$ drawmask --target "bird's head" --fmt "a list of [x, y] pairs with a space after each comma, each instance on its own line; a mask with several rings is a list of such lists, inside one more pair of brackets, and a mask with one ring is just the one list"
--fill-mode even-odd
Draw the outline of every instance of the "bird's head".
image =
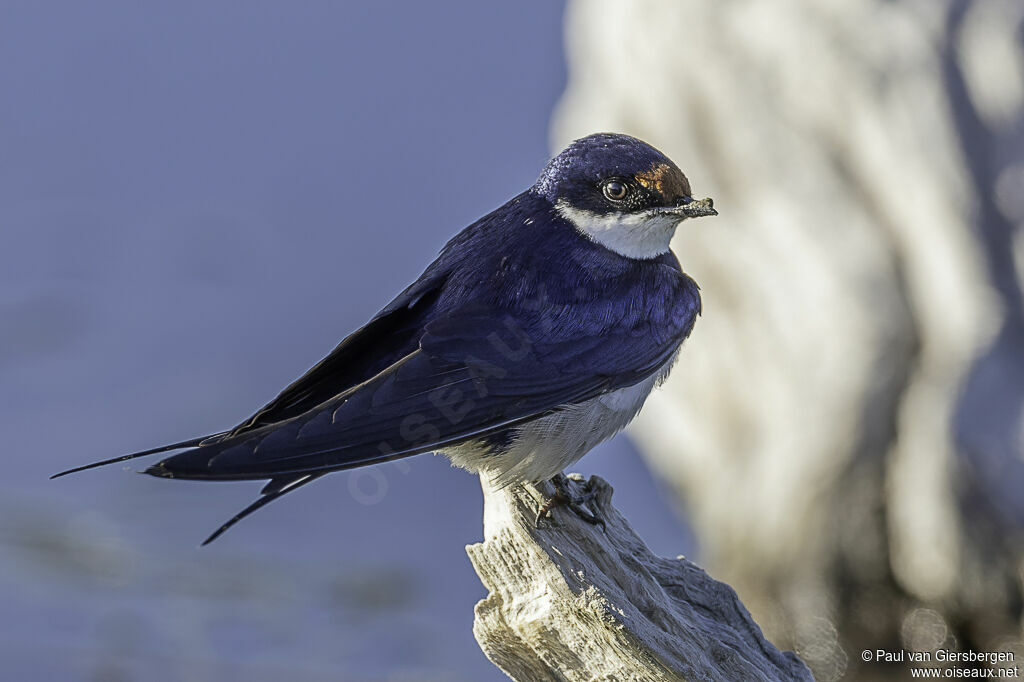
[[652, 258], [668, 251], [670, 241], [678, 224], [688, 218], [717, 215], [710, 198], [695, 200], [686, 177], [678, 167], [662, 153], [638, 139], [621, 134], [601, 133], [578, 139], [550, 161], [533, 188], [552, 203], [559, 213], [587, 237], [625, 256], [635, 258]]

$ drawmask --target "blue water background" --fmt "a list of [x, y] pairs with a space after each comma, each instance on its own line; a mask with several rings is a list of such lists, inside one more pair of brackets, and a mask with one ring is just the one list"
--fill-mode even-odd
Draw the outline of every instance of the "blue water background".
[[[471, 634], [473, 604], [485, 594], [463, 550], [481, 537], [481, 496], [477, 479], [428, 454], [356, 476], [335, 475], [275, 504], [200, 551], [198, 541], [256, 496], [259, 486], [171, 482], [135, 475], [137, 462], [48, 482], [47, 475], [73, 465], [221, 429], [242, 419], [321, 357], [416, 276], [450, 235], [531, 183], [548, 156], [548, 119], [565, 82], [560, 2], [478, 3], [464, 0], [448, 3], [11, 2], [0, 8], [0, 422], [3, 470], [0, 480], [0, 680], [506, 680], [481, 654]], [[581, 461], [579, 470], [606, 476], [616, 487], [616, 501], [658, 552], [671, 555], [693, 550], [692, 542], [628, 441], [620, 436]]]

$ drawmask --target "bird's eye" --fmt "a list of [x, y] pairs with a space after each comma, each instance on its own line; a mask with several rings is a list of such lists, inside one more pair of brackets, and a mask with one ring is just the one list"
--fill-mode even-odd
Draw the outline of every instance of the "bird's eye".
[[611, 201], [620, 201], [626, 197], [628, 190], [627, 186], [623, 183], [617, 180], [609, 180], [604, 183], [602, 188], [604, 196]]

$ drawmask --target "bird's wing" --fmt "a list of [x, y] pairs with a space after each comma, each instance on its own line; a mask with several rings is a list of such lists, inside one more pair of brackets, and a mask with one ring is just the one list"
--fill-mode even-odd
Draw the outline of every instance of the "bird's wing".
[[[444, 283], [444, 276], [429, 272], [400, 294], [363, 327], [347, 337], [328, 355], [248, 419], [229, 431], [206, 435], [180, 442], [82, 465], [54, 474], [51, 479], [89, 469], [168, 451], [200, 446], [229, 438], [297, 416], [364, 381], [415, 349], [423, 322]], [[280, 484], [285, 485], [291, 482], [290, 478]]]
[[423, 324], [444, 283], [444, 277], [429, 272], [400, 294], [363, 327], [347, 337], [327, 356], [281, 392], [277, 397], [231, 431], [232, 436], [297, 416], [362, 382], [389, 366], [415, 348]]
[[431, 451], [491, 433], [621, 387], [632, 385], [650, 375], [671, 357], [690, 327], [668, 329], [642, 319], [627, 324], [586, 322], [579, 328], [552, 330], [542, 316], [474, 308], [442, 315], [428, 323], [416, 349], [363, 382], [295, 417], [248, 430], [170, 457], [149, 469], [147, 473], [168, 477], [212, 480], [271, 479], [271, 490], [303, 477]]

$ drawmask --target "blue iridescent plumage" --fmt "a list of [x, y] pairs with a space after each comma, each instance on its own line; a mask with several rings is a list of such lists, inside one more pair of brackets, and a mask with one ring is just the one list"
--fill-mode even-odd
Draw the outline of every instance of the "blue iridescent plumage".
[[[370, 321], [252, 417], [230, 431], [169, 446], [190, 448], [149, 468], [147, 473], [170, 478], [221, 480], [270, 479], [262, 498], [215, 534], [257, 507], [326, 473], [428, 451], [445, 451], [461, 464], [482, 471], [475, 458], [510, 453], [516, 445], [544, 434], [533, 425], [557, 425], [550, 417], [591, 405], [612, 410], [596, 402], [664, 374], [700, 312], [699, 291], [669, 250], [642, 258], [624, 256], [582, 230], [576, 215], [595, 220], [634, 220], [637, 215], [675, 224], [692, 214], [688, 181], [664, 155], [632, 137], [604, 134], [577, 141], [547, 166], [535, 185], [456, 235], [423, 274]], [[520, 472], [547, 470], [503, 461], [503, 475], [512, 481]], [[629, 420], [647, 395], [633, 399]], [[694, 216], [714, 214], [709, 204]], [[578, 449], [591, 446], [585, 433]]]

